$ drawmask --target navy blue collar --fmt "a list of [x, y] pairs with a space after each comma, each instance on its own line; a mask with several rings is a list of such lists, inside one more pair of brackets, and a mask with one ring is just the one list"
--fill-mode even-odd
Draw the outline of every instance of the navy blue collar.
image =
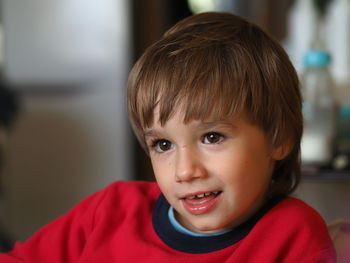
[[232, 245], [238, 242], [248, 235], [251, 230], [261, 217], [270, 209], [285, 197], [279, 197], [271, 199], [253, 216], [248, 220], [239, 226], [224, 234], [216, 236], [200, 237], [187, 235], [176, 230], [171, 223], [168, 216], [168, 211], [170, 206], [165, 197], [161, 194], [155, 204], [152, 217], [153, 228], [161, 240], [170, 247], [176, 250], [189, 253], [206, 253], [216, 251]]

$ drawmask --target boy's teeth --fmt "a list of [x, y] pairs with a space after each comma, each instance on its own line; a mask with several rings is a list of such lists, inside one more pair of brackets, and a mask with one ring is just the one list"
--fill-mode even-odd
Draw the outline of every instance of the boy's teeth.
[[190, 200], [197, 198], [201, 198], [209, 196], [213, 194], [216, 195], [220, 192], [218, 191], [214, 192], [209, 192], [200, 194], [187, 197], [187, 199], [191, 199]]

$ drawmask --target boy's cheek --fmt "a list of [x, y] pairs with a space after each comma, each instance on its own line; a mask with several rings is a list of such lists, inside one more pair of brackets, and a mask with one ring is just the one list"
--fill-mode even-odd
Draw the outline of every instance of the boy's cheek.
[[171, 165], [167, 162], [168, 163], [164, 163], [157, 161], [151, 161], [151, 166], [152, 164], [153, 171], [156, 177], [163, 175], [165, 176], [165, 174], [169, 174], [171, 167]]

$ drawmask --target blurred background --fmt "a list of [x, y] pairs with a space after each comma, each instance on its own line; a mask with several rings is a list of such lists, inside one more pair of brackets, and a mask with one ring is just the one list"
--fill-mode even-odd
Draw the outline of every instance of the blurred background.
[[333, 133], [315, 144], [329, 142], [323, 150], [331, 153], [320, 161], [315, 155], [305, 160], [303, 181], [295, 195], [309, 203], [329, 222], [338, 218], [350, 218], [350, 172], [348, 163], [350, 130], [350, 0], [318, 1], [318, 5], [312, 0], [151, 0], [145, 1], [111, 0], [0, 0], [0, 74], [1, 78], [0, 109], [6, 113], [0, 113], [0, 227], [1, 249], [8, 250], [14, 240], [25, 240], [37, 229], [65, 212], [84, 197], [116, 180], [154, 180], [149, 161], [138, 145], [128, 123], [125, 104], [126, 82], [130, 68], [146, 47], [153, 43], [172, 25], [181, 19], [194, 13], [215, 10], [235, 13], [259, 24], [285, 47], [302, 79], [310, 65], [304, 59], [306, 53], [316, 48], [329, 55], [331, 63], [324, 63], [321, 68], [328, 71], [330, 78], [326, 98], [331, 98], [333, 114]]

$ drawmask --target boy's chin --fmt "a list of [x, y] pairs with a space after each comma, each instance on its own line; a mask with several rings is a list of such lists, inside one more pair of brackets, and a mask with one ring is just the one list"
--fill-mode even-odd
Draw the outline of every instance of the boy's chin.
[[221, 232], [226, 230], [228, 228], [222, 227], [223, 226], [213, 224], [212, 220], [207, 220], [210, 222], [201, 222], [205, 220], [198, 220], [190, 222], [189, 226], [185, 225], [186, 228], [191, 231], [197, 233], [207, 234]]

